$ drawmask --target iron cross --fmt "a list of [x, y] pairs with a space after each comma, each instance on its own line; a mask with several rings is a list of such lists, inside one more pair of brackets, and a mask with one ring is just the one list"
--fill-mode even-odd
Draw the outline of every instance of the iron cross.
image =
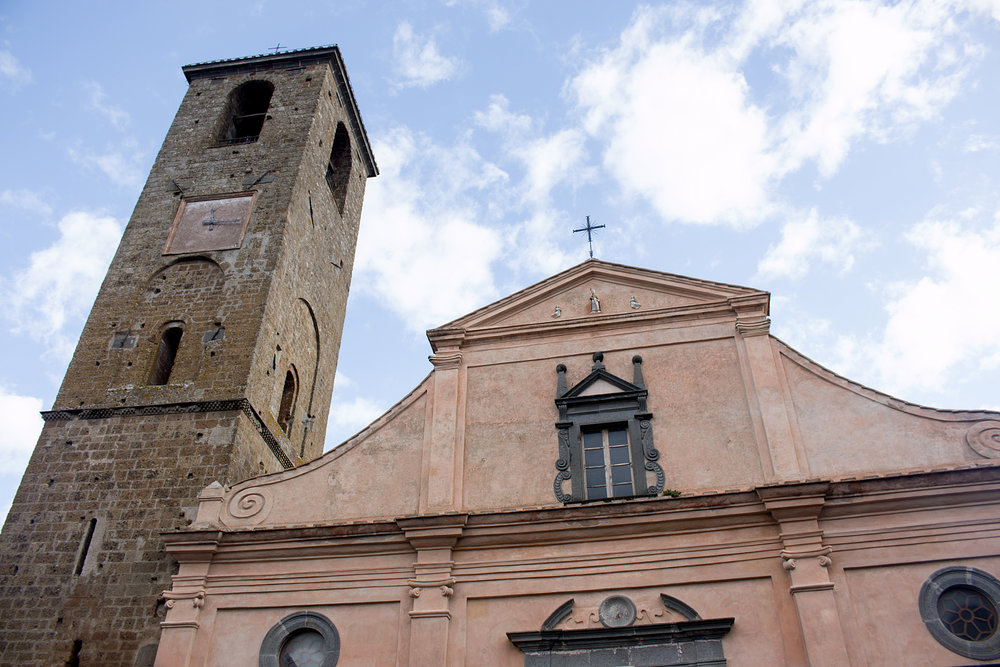
[[213, 231], [215, 225], [231, 223], [239, 223], [243, 221], [240, 219], [230, 219], [224, 220], [216, 219], [214, 215], [216, 208], [212, 208], [209, 217], [202, 221], [202, 225], [208, 226], [208, 231]]
[[282, 48], [284, 48], [279, 41], [276, 47], [272, 47], [270, 50], [274, 51], [276, 55]]
[[591, 259], [594, 257], [592, 241], [592, 231], [597, 229], [604, 228], [605, 224], [593, 226], [592, 227], [589, 216], [586, 216], [587, 225], [583, 228], [573, 230], [574, 233], [586, 231], [588, 235], [589, 254]]

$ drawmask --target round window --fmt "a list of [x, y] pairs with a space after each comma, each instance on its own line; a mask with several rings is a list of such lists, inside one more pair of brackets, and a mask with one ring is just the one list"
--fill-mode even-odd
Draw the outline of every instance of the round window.
[[921, 617], [932, 636], [946, 648], [965, 657], [981, 660], [1000, 658], [1000, 633], [997, 626], [1000, 621], [1000, 581], [988, 573], [974, 568], [962, 567], [949, 567], [939, 570], [931, 575], [921, 588], [919, 600]]
[[997, 609], [990, 599], [979, 590], [966, 586], [957, 586], [947, 589], [938, 599], [938, 613], [943, 623], [953, 635], [969, 641], [980, 642], [989, 639], [997, 630]]
[[325, 643], [324, 637], [318, 632], [313, 630], [305, 630], [293, 634], [284, 644], [279, 655], [279, 667], [322, 667], [326, 656]]

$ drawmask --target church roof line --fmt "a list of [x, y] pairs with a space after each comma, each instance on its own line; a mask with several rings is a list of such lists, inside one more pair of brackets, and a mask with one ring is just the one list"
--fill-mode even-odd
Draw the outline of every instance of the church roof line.
[[620, 270], [639, 275], [669, 279], [693, 285], [712, 286], [743, 292], [747, 294], [768, 294], [760, 290], [733, 284], [694, 278], [686, 276], [591, 258], [542, 280], [532, 284], [505, 297], [481, 307], [431, 330], [452, 328], [464, 320], [474, 319], [478, 315], [489, 310], [494, 309], [515, 301], [529, 294], [542, 291], [549, 286], [557, 284], [572, 274], [581, 273], [588, 267], [596, 267]]
[[944, 421], [964, 421], [972, 419], [995, 418], [1000, 416], [1000, 412], [986, 409], [972, 410], [949, 409], [935, 408], [907, 401], [877, 390], [838, 374], [793, 348], [783, 341], [772, 335], [779, 348], [782, 355], [812, 373], [846, 390], [895, 410], [917, 416]]
[[[694, 278], [595, 259], [588, 259], [583, 262], [426, 332], [435, 351], [441, 346], [473, 339], [491, 339], [498, 335], [506, 337], [561, 332], [583, 327], [593, 327], [598, 320], [602, 326], [625, 326], [641, 321], [681, 320], [710, 318], [735, 312], [740, 315], [753, 312], [765, 317], [769, 309], [769, 293], [748, 287]], [[680, 295], [699, 302], [624, 313], [599, 312], [593, 317], [567, 316], [557, 320], [527, 323], [515, 323], [501, 320], [539, 303], [555, 293], [592, 277], [615, 283], [633, 283], [638, 286]]]

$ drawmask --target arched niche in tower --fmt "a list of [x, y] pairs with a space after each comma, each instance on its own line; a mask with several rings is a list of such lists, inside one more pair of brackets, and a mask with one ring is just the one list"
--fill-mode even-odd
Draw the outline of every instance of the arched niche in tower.
[[[122, 360], [126, 365], [120, 378], [123, 384], [162, 384], [195, 380], [199, 375], [208, 339], [217, 348], [219, 339], [226, 324], [219, 319], [226, 274], [217, 263], [205, 257], [196, 256], [179, 259], [155, 272], [149, 279], [139, 296], [128, 324], [130, 332], [137, 332], [139, 344], [134, 350], [123, 351]], [[184, 345], [178, 340], [168, 379], [154, 382], [153, 369], [160, 358], [160, 348], [164, 343], [163, 332], [174, 322], [183, 323]], [[145, 328], [145, 333], [139, 333], [138, 328]]]
[[351, 172], [352, 160], [349, 134], [344, 124], [339, 122], [336, 130], [326, 171], [326, 180], [339, 212], [343, 214]]
[[[323, 421], [326, 409], [321, 402], [328, 398], [328, 385], [332, 386], [332, 377], [319, 377], [320, 343], [318, 322], [311, 306], [305, 299], [298, 298], [289, 310], [289, 315], [277, 336], [276, 353], [269, 358], [269, 367], [274, 369], [272, 390], [269, 399], [269, 408], [274, 420], [292, 443], [298, 456], [309, 459], [316, 456], [322, 452], [322, 433], [316, 433], [316, 414]], [[318, 394], [317, 382], [322, 386]]]
[[265, 120], [275, 86], [268, 81], [254, 80], [242, 84], [230, 92], [220, 123], [218, 142], [222, 144], [249, 143], [258, 140]]

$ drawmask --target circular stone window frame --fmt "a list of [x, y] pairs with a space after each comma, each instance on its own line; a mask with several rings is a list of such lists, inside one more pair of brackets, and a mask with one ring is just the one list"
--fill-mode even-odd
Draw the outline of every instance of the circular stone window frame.
[[279, 667], [279, 658], [281, 650], [292, 635], [303, 630], [312, 630], [317, 632], [324, 638], [325, 657], [321, 667], [335, 667], [339, 659], [340, 639], [338, 631], [332, 622], [320, 613], [307, 611], [293, 613], [285, 617], [269, 630], [262, 641], [259, 658], [259, 667]]
[[978, 569], [962, 566], [953, 566], [941, 569], [933, 573], [925, 582], [921, 588], [919, 596], [919, 607], [922, 620], [933, 638], [949, 650], [964, 657], [979, 660], [988, 660], [1000, 657], [1000, 627], [990, 637], [982, 641], [971, 641], [958, 637], [950, 631], [941, 618], [938, 609], [938, 600], [948, 590], [959, 586], [971, 588], [988, 598], [1000, 613], [1000, 580], [988, 573]]

